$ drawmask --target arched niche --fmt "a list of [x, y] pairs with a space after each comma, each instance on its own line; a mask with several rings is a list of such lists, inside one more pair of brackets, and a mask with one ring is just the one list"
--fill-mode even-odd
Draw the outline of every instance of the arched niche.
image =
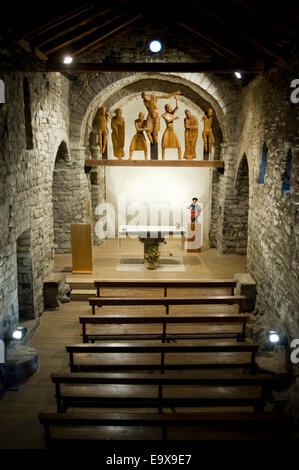
[[[118, 107], [123, 107], [126, 103], [135, 100], [137, 109], [135, 119], [140, 111], [144, 112], [146, 117], [147, 113], [141, 97], [142, 90], [160, 94], [167, 94], [178, 90], [182, 91], [183, 96], [179, 96], [180, 106], [186, 109], [191, 107], [200, 121], [205, 111], [206, 113], [210, 107], [214, 110], [213, 119], [214, 149], [213, 154], [213, 159], [220, 159], [220, 145], [223, 141], [223, 134], [215, 107], [212, 102], [213, 100], [209, 101], [186, 84], [175, 81], [170, 81], [164, 78], [144, 78], [129, 84], [120, 89], [115, 86], [112, 93], [107, 92], [103, 97], [101, 92], [91, 105], [88, 115], [85, 120], [85, 128], [83, 131], [83, 144], [86, 148], [90, 146], [90, 133], [97, 133], [96, 122], [96, 117], [100, 107], [105, 106], [111, 118], [114, 110]], [[174, 107], [174, 97], [167, 100], [157, 100], [161, 115], [164, 111], [164, 104], [169, 103]], [[161, 128], [159, 135], [161, 139], [164, 129], [164, 124], [161, 116]], [[201, 131], [197, 142], [201, 141]], [[108, 123], [108, 129], [110, 133], [111, 130]], [[183, 127], [183, 121], [179, 124]], [[128, 136], [129, 139], [133, 136]]]
[[248, 222], [249, 200], [249, 170], [247, 157], [245, 153], [244, 153], [241, 158], [237, 169], [234, 187], [235, 191], [235, 202], [232, 208], [232, 212], [235, 217], [233, 225], [233, 230], [234, 234], [233, 238], [235, 242], [235, 253], [240, 255], [247, 254], [248, 230]]
[[69, 224], [71, 220], [72, 212], [72, 208], [70, 199], [72, 192], [72, 183], [71, 179], [72, 175], [70, 171], [70, 158], [68, 148], [66, 142], [62, 141], [58, 147], [55, 159], [55, 163], [53, 171], [52, 192], [53, 214], [53, 223], [54, 245], [55, 253], [66, 253], [70, 251], [70, 229]]
[[23, 81], [23, 88], [24, 110], [24, 114], [25, 130], [26, 146], [26, 150], [30, 150], [33, 149], [33, 135], [32, 126], [31, 105], [31, 99], [30, 88], [29, 83], [27, 78], [25, 77]]

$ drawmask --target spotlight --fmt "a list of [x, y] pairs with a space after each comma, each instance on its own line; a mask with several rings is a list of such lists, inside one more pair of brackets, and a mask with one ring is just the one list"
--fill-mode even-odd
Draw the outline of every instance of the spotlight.
[[280, 343], [281, 340], [280, 335], [276, 330], [270, 330], [266, 335], [268, 343], [272, 346], [274, 346], [276, 344]]
[[21, 341], [25, 337], [27, 332], [27, 328], [23, 327], [17, 327], [12, 333], [11, 338], [12, 340]]
[[64, 60], [62, 61], [66, 64], [70, 64], [73, 60], [74, 59], [70, 56], [65, 56]]
[[151, 41], [149, 45], [149, 50], [150, 48], [151, 52], [156, 53], [158, 52], [162, 49], [162, 45], [160, 41], [156, 40], [152, 41]]
[[235, 76], [239, 79], [241, 79], [242, 78], [242, 74], [239, 72], [235, 72]]

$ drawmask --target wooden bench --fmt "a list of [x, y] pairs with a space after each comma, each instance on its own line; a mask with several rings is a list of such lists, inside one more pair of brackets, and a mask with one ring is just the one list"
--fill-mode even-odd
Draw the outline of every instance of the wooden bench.
[[181, 288], [212, 289], [216, 289], [218, 288], [227, 289], [230, 295], [234, 295], [234, 289], [237, 285], [237, 281], [233, 279], [191, 280], [173, 280], [169, 279], [167, 280], [162, 279], [158, 280], [119, 280], [95, 280], [94, 284], [96, 288], [98, 297], [101, 297], [101, 289], [108, 288], [122, 288], [126, 289], [145, 288], [159, 288], [164, 290], [164, 296], [166, 297], [168, 293], [166, 289], [171, 288], [179, 289]]
[[185, 298], [179, 297], [144, 297], [124, 298], [92, 297], [89, 298], [89, 304], [92, 308], [92, 314], [95, 315], [95, 307], [112, 306], [164, 306], [166, 314], [169, 314], [169, 306], [173, 305], [229, 305], [238, 304], [239, 308], [239, 312], [242, 311], [242, 304], [246, 298], [245, 296], [202, 296], [197, 298], [189, 297]]
[[38, 415], [40, 424], [44, 426], [46, 447], [51, 448], [74, 449], [74, 442], [77, 449], [89, 447], [98, 449], [98, 442], [102, 440], [106, 442], [112, 440], [124, 441], [137, 440], [161, 440], [165, 441], [178, 440], [260, 440], [269, 439], [290, 440], [290, 419], [287, 415], [271, 413], [264, 413], [260, 414], [254, 413], [174, 413], [160, 414], [150, 413], [146, 414], [126, 413], [47, 413], [43, 412]]
[[[166, 317], [156, 316], [142, 316], [103, 315], [83, 316], [79, 317], [79, 321], [82, 326], [83, 343], [93, 342], [97, 340], [146, 340], [157, 339], [162, 340], [163, 343], [172, 339], [190, 339], [219, 338], [236, 337], [238, 341], [244, 341], [245, 337], [247, 321], [251, 315], [239, 314], [217, 314], [209, 315], [199, 314], [195, 316], [170, 316]], [[223, 324], [230, 325], [240, 325], [240, 331], [231, 333], [199, 333], [195, 331], [191, 333], [167, 333], [167, 325], [176, 325], [178, 324], [183, 325], [212, 324], [219, 325]], [[104, 325], [134, 325], [136, 330], [136, 325], [155, 325], [160, 325], [162, 329], [161, 333], [149, 333], [143, 334], [134, 332], [134, 334], [122, 333], [115, 334], [115, 333], [108, 334], [102, 332]]]
[[[247, 359], [244, 363], [238, 363], [238, 367], [245, 366], [249, 366], [251, 371], [255, 371], [255, 357], [260, 345], [250, 342], [222, 342], [202, 340], [196, 343], [161, 343], [157, 342], [145, 343], [109, 343], [87, 344], [78, 344], [66, 346], [66, 350], [69, 354], [71, 372], [86, 370], [95, 370], [146, 369], [159, 369], [162, 374], [165, 369], [173, 368], [177, 369], [183, 366], [184, 369], [189, 368], [201, 368], [206, 367], [206, 364], [190, 363], [179, 364], [165, 364], [165, 354], [172, 353], [179, 353], [181, 358], [184, 353], [250, 353], [250, 360]], [[129, 364], [101, 364], [94, 355], [108, 353], [110, 358], [112, 354], [118, 354], [122, 356], [125, 354], [134, 354], [134, 362]], [[160, 354], [160, 364], [141, 364], [137, 362], [141, 359], [136, 355], [148, 355], [153, 353]], [[222, 364], [217, 362], [217, 367], [224, 366], [232, 367], [234, 365], [230, 363]], [[74, 355], [82, 357], [78, 362], [74, 361]]]
[[[188, 376], [180, 374], [155, 374], [149, 373], [145, 374], [103, 373], [71, 373], [64, 371], [50, 374], [56, 389], [57, 412], [66, 411], [68, 407], [96, 406], [129, 407], [156, 407], [161, 412], [163, 407], [196, 406], [254, 406], [255, 411], [263, 412], [266, 397], [269, 392], [270, 386], [276, 382], [281, 384], [287, 376], [274, 376], [270, 374], [248, 374], [217, 372], [217, 376], [210, 371], [201, 371]], [[189, 390], [182, 391], [179, 386], [189, 386]], [[130, 385], [130, 389], [121, 389], [120, 385]], [[104, 389], [108, 385], [112, 385], [112, 388]]]

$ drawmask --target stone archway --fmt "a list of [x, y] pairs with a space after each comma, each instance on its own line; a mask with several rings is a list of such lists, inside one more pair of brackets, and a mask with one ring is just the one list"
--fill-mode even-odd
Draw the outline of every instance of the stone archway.
[[249, 169], [246, 154], [243, 154], [237, 170], [235, 184], [235, 202], [232, 208], [232, 220], [231, 218], [233, 240], [235, 244], [235, 254], [244, 255], [247, 253], [248, 231], [248, 222], [249, 200]]
[[[229, 96], [229, 84], [223, 84], [221, 80], [211, 75], [196, 73], [187, 74], [179, 73], [137, 73], [133, 74], [125, 73], [107, 73], [91, 75], [87, 82], [82, 82], [83, 89], [74, 87], [72, 102], [75, 103], [70, 116], [70, 143], [74, 159], [82, 164], [89, 154], [89, 135], [92, 130], [94, 118], [99, 107], [105, 103], [110, 105], [124, 97], [135, 92], [140, 92], [147, 88], [146, 81], [153, 81], [159, 84], [158, 90], [165, 91], [183, 88], [190, 100], [197, 104], [203, 111], [210, 107], [214, 110], [215, 122], [218, 121], [222, 136], [219, 140], [226, 143], [230, 140], [234, 141], [235, 127], [235, 114], [234, 105]], [[139, 84], [143, 83], [142, 87], [137, 90]], [[150, 86], [149, 90], [154, 89]]]
[[57, 151], [53, 173], [52, 191], [53, 213], [54, 253], [69, 253], [71, 248], [70, 241], [70, 227], [68, 222], [71, 222], [72, 214], [71, 196], [72, 194], [72, 182], [70, 176], [70, 159], [67, 144], [63, 140], [59, 146]]
[[[131, 74], [123, 72], [117, 73], [107, 73], [89, 75], [87, 80], [83, 80], [74, 85], [71, 102], [75, 104], [70, 115], [70, 142], [73, 162], [82, 168], [91, 155], [91, 135], [94, 131], [94, 123], [96, 114], [100, 106], [113, 107], [122, 100], [132, 96], [136, 96], [146, 89], [153, 90], [152, 86], [155, 82], [155, 88], [163, 93], [178, 90], [182, 90], [189, 100], [193, 102], [204, 111], [211, 107], [214, 111], [215, 133], [215, 147], [214, 158], [222, 160], [229, 165], [236, 160], [236, 147], [237, 134], [236, 118], [238, 114], [238, 105], [231, 99], [230, 92], [234, 86], [211, 74], [193, 73], [189, 74], [177, 73], [137, 73]], [[213, 188], [210, 195], [208, 205], [218, 206], [218, 195], [221, 191], [220, 186], [227, 179], [226, 175], [216, 181], [211, 177], [211, 184], [216, 187], [216, 196]], [[218, 235], [220, 225], [218, 217], [214, 217], [213, 221], [215, 244], [219, 248], [222, 238], [219, 244]], [[90, 199], [94, 199], [93, 195], [94, 191], [89, 190]], [[97, 184], [99, 184], [99, 175], [95, 175]], [[100, 184], [104, 188], [105, 181], [101, 180]], [[216, 172], [211, 172], [212, 177]]]

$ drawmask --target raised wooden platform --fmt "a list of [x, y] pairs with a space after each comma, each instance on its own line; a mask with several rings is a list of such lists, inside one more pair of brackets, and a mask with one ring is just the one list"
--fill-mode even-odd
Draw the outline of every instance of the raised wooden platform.
[[162, 167], [193, 167], [216, 168], [224, 168], [224, 162], [220, 160], [149, 160], [128, 160], [93, 159], [85, 161], [85, 167], [110, 166], [138, 166], [145, 167], [149, 166]]

